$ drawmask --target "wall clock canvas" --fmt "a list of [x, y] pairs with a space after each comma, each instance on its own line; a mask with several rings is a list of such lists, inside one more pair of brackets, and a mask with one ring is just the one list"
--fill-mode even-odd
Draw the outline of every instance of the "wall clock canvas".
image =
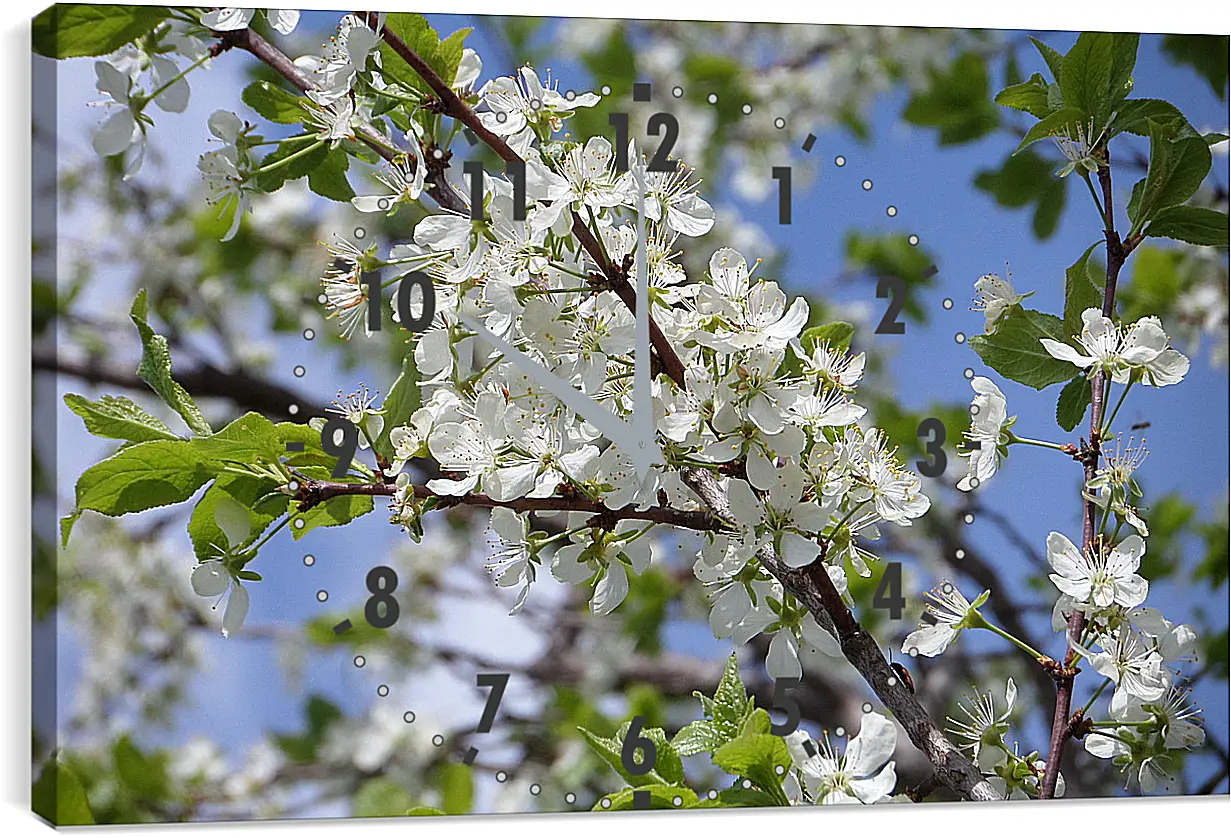
[[806, 806], [1227, 794], [1228, 294], [1227, 37], [1220, 35], [940, 29], [790, 24], [58, 4], [33, 20], [35, 461], [32, 808], [53, 824], [590, 812]]

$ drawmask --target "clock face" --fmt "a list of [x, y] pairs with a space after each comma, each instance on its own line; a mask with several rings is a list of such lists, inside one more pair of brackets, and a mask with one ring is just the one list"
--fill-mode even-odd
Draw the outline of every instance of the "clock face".
[[[96, 155], [71, 167], [61, 148], [56, 264], [94, 264], [65, 234], [82, 214], [115, 218], [129, 276], [72, 281], [53, 268], [51, 362], [65, 404], [92, 433], [53, 440], [68, 487], [50, 575], [77, 630], [45, 635], [80, 671], [53, 684], [58, 707], [49, 729], [37, 710], [35, 810], [59, 823], [633, 810], [714, 808], [1101, 795], [1225, 791], [1226, 693], [1226, 671], [1206, 659], [1226, 632], [1225, 511], [1225, 430], [1226, 233], [1225, 94], [1201, 37], [1005, 32], [725, 23], [74, 6], [36, 20], [36, 49], [64, 81], [83, 71], [110, 107], [87, 123]], [[113, 338], [77, 297], [91, 281], [132, 299]], [[202, 126], [191, 180], [156, 180], [182, 153], [160, 133]], [[107, 365], [129, 355], [142, 359], [135, 377]], [[109, 602], [117, 625], [89, 641]]]

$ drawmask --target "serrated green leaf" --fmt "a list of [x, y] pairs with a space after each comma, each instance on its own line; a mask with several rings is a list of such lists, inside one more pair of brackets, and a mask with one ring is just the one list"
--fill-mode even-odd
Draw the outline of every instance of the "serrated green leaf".
[[293, 516], [296, 520], [302, 519], [305, 523], [302, 527], [293, 521], [291, 529], [295, 540], [300, 539], [318, 527], [333, 527], [346, 524], [355, 519], [373, 511], [374, 505], [373, 498], [369, 496], [350, 495], [335, 497], [313, 507], [306, 512], [300, 513], [291, 508]]
[[1172, 140], [1172, 131], [1152, 120], [1149, 124], [1150, 138], [1150, 160], [1149, 167], [1140, 195], [1135, 188], [1129, 215], [1134, 231], [1153, 219], [1156, 213], [1165, 208], [1182, 204], [1194, 194], [1211, 168], [1211, 154], [1208, 146], [1200, 135]]
[[740, 731], [740, 736], [744, 736], [752, 734], [766, 734], [770, 733], [772, 726], [772, 721], [767, 711], [761, 708], [749, 707], [750, 711], [745, 718]]
[[1077, 108], [1066, 106], [1042, 119], [1029, 129], [1014, 153], [1017, 154], [1034, 143], [1067, 130], [1074, 130], [1084, 122], [1085, 116], [1084, 112]]
[[639, 792], [649, 793], [650, 797], [650, 809], [686, 809], [695, 808], [699, 802], [696, 793], [690, 789], [676, 786], [650, 785], [636, 789], [628, 788], [601, 798], [595, 805], [592, 811], [625, 811], [634, 809], [634, 793]]
[[84, 788], [76, 774], [67, 766], [54, 759], [45, 764], [37, 781], [33, 784], [31, 794], [31, 807], [34, 812], [56, 826], [91, 825], [96, 823]]
[[280, 441], [279, 435], [272, 422], [259, 413], [248, 412], [210, 436], [193, 438], [190, 443], [203, 460], [220, 464], [233, 463], [243, 466], [250, 466], [267, 468], [272, 466], [281, 470], [279, 459], [285, 451], [285, 444]]
[[[443, 41], [421, 14], [400, 12], [389, 14], [385, 20], [385, 28], [397, 35], [449, 85], [454, 81], [463, 51], [465, 38], [472, 31], [468, 28], [456, 31]], [[431, 87], [383, 40], [380, 44], [382, 73], [408, 89], [431, 93]]]
[[1056, 420], [1059, 426], [1070, 433], [1080, 424], [1091, 401], [1090, 382], [1083, 376], [1078, 376], [1065, 385], [1059, 395], [1056, 408]]
[[157, 441], [134, 444], [87, 469], [78, 480], [76, 488], [76, 509], [81, 510], [89, 509], [112, 517], [181, 502], [188, 499], [214, 475], [188, 441]]
[[1144, 231], [1146, 236], [1179, 240], [1193, 244], [1220, 247], [1228, 247], [1228, 215], [1209, 208], [1181, 205], [1166, 208], [1158, 212]]
[[1097, 244], [1090, 246], [1075, 263], [1066, 270], [1064, 326], [1069, 335], [1079, 334], [1083, 326], [1082, 313], [1089, 308], [1101, 308], [1103, 299], [1103, 268], [1097, 261], [1090, 258]]
[[242, 100], [264, 118], [279, 124], [296, 124], [305, 120], [306, 112], [302, 98], [265, 80], [258, 80], [247, 86], [242, 93]]
[[1056, 50], [1032, 36], [1030, 39], [1047, 64], [1055, 79], [1059, 79], [1063, 68], [1064, 56]]
[[1111, 33], [1097, 32], [1082, 32], [1074, 45], [1066, 55], [1058, 78], [1065, 106], [1079, 109], [1084, 114], [1095, 119], [1096, 126], [1102, 127], [1109, 112], [1111, 79], [1113, 62], [1114, 40]]
[[172, 377], [172, 363], [167, 340], [152, 329], [147, 322], [147, 298], [145, 289], [141, 289], [136, 295], [130, 311], [130, 316], [141, 337], [143, 345], [143, 354], [137, 373], [165, 402], [181, 416], [195, 435], [210, 435], [212, 431], [193, 399]]
[[729, 774], [749, 779], [776, 800], [779, 805], [790, 805], [782, 787], [782, 781], [793, 764], [786, 743], [782, 738], [768, 734], [749, 734], [729, 742], [713, 754], [714, 764]]
[[679, 782], [683, 782], [683, 768], [679, 753], [668, 743], [664, 731], [660, 728], [645, 728], [640, 735], [655, 742], [657, 753], [654, 768], [645, 774], [633, 775], [624, 768], [622, 757], [623, 745], [631, 722], [624, 722], [617, 731], [615, 736], [610, 738], [599, 736], [583, 727], [577, 728], [593, 751], [612, 767], [616, 772], [634, 787], [654, 785], [671, 785], [673, 781], [668, 779], [668, 775]]
[[1019, 305], [1009, 308], [998, 322], [994, 334], [973, 336], [969, 343], [983, 361], [1005, 377], [1039, 390], [1056, 383], [1069, 380], [1074, 375], [1074, 365], [1054, 358], [1041, 346], [1040, 338], [1048, 338], [1066, 343], [1070, 338], [1062, 320], [1052, 315], [1025, 309]]
[[1047, 84], [1041, 74], [1035, 73], [1028, 81], [1006, 87], [995, 96], [994, 101], [999, 105], [1027, 112], [1040, 119], [1046, 117], [1050, 112], [1048, 101]]
[[1188, 122], [1177, 107], [1166, 101], [1157, 99], [1132, 99], [1120, 103], [1108, 131], [1109, 137], [1125, 132], [1141, 136], [1149, 136], [1149, 122], [1154, 121], [1168, 130], [1175, 131]]
[[179, 439], [165, 424], [128, 398], [105, 395], [97, 402], [93, 402], [83, 396], [70, 393], [64, 396], [65, 403], [72, 411], [82, 418], [87, 430], [96, 436], [133, 442], [151, 441], [156, 439], [173, 440]]
[[379, 777], [365, 781], [356, 791], [352, 804], [352, 817], [396, 817], [408, 814], [415, 806], [415, 801], [409, 792], [387, 777]]
[[171, 14], [168, 8], [152, 6], [64, 4], [55, 4], [44, 10], [33, 19], [32, 40], [34, 51], [47, 57], [64, 58], [106, 55], [151, 31]]
[[338, 202], [349, 202], [356, 194], [349, 183], [346, 174], [349, 167], [349, 155], [339, 147], [330, 151], [322, 163], [310, 172], [308, 176], [309, 189], [314, 193]]
[[691, 722], [679, 730], [671, 740], [672, 745], [680, 756], [690, 756], [705, 752], [712, 752], [728, 740], [717, 729], [712, 721], [702, 719]]

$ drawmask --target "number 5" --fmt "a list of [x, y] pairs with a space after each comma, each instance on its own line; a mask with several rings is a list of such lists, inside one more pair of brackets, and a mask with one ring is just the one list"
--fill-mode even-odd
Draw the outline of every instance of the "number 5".
[[774, 684], [773, 709], [786, 711], [786, 721], [780, 725], [775, 723], [771, 727], [771, 734], [778, 736], [786, 736], [793, 732], [797, 729], [800, 719], [800, 710], [794, 698], [788, 695], [787, 691], [796, 688], [801, 682], [800, 678], [776, 678]]

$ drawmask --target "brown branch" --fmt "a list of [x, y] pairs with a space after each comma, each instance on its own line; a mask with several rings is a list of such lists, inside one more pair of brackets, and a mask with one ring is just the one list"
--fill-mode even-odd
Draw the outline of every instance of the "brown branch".
[[[581, 498], [550, 497], [546, 498], [520, 498], [504, 501], [479, 493], [456, 496], [440, 496], [425, 485], [413, 484], [414, 496], [420, 499], [436, 498], [442, 501], [442, 506], [460, 505], [490, 508], [506, 508], [518, 513], [567, 511], [588, 513], [594, 516], [592, 520], [594, 526], [609, 528], [620, 520], [637, 520], [701, 531], [717, 531], [724, 528], [723, 523], [708, 512], [655, 506], [640, 511], [633, 504], [613, 511], [600, 502]], [[300, 511], [305, 511], [334, 497], [355, 495], [366, 496], [393, 496], [397, 487], [391, 483], [347, 483], [331, 481], [302, 480], [296, 494]]]
[[[1084, 611], [1076, 609], [1069, 617], [1067, 629], [1068, 648], [1064, 657], [1065, 665], [1056, 672], [1057, 694], [1045, 773], [1040, 788], [1040, 799], [1053, 798], [1066, 745], [1073, 732], [1070, 710], [1077, 670], [1073, 667], [1077, 653], [1070, 645], [1080, 643], [1086, 624]], [[1123, 244], [1115, 228], [1113, 192], [1109, 150], [1103, 145], [1104, 157], [1097, 173], [1102, 192], [1107, 260], [1102, 310], [1105, 317], [1113, 318], [1115, 309], [1115, 298], [1118, 276], [1134, 243]], [[1099, 464], [1103, 415], [1105, 408], [1103, 397], [1105, 373], [1100, 372], [1091, 377], [1091, 415], [1088, 453], [1082, 460], [1084, 486], [1094, 478]], [[1101, 549], [1096, 543], [1096, 506], [1092, 500], [1082, 499], [1082, 551]]]
[[[758, 552], [762, 566], [780, 581], [785, 589], [810, 611], [819, 624], [839, 640], [843, 653], [905, 730], [912, 742], [932, 763], [939, 782], [963, 798], [977, 800], [997, 800], [1002, 799], [968, 758], [934, 725], [926, 710], [891, 669], [876, 639], [862, 628], [844, 602], [829, 576], [822, 559], [802, 568], [791, 568], [781, 561], [770, 545]], [[681, 477], [719, 518], [730, 519], [730, 512], [725, 494], [712, 474], [702, 469], [686, 468], [681, 470]]]
[[[175, 380], [195, 398], [224, 398], [244, 409], [255, 411], [274, 419], [303, 422], [312, 417], [325, 415], [325, 407], [290, 390], [242, 370], [223, 370], [205, 362], [199, 366], [175, 370]], [[81, 379], [92, 384], [105, 384], [137, 391], [149, 391], [149, 385], [133, 372], [122, 370], [96, 359], [75, 360], [62, 357], [59, 353], [36, 350], [32, 357], [33, 369]], [[297, 413], [292, 414], [289, 409], [292, 404], [299, 406]]]

